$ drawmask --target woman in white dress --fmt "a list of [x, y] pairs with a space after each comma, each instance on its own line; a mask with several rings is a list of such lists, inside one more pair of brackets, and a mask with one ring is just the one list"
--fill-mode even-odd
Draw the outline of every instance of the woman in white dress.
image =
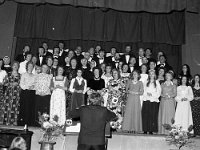
[[53, 77], [51, 85], [51, 90], [53, 90], [51, 97], [50, 104], [50, 117], [51, 121], [54, 117], [58, 117], [58, 124], [60, 125], [64, 125], [66, 118], [66, 100], [65, 91], [67, 90], [67, 86], [68, 82], [67, 78], [63, 76], [64, 69], [62, 67], [58, 67], [58, 75], [55, 77]]
[[105, 74], [103, 74], [101, 78], [104, 79], [105, 84], [105, 88], [107, 88], [108, 84], [108, 83], [112, 78], [113, 80], [112, 73], [112, 69], [111, 65], [107, 65], [105, 70]]
[[194, 124], [193, 123], [191, 108], [190, 103], [194, 98], [192, 89], [189, 85], [188, 87], [188, 80], [186, 76], [182, 76], [180, 86], [177, 87], [177, 97], [176, 95], [175, 99], [177, 102], [177, 106], [175, 114], [175, 124], [181, 126], [182, 126], [183, 130], [185, 130], [187, 131], [189, 126]]

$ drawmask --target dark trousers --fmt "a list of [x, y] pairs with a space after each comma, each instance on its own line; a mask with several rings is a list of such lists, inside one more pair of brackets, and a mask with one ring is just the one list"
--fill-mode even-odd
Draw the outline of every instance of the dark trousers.
[[77, 150], [106, 150], [105, 145], [90, 145], [82, 144], [78, 144], [78, 146]]
[[158, 132], [158, 117], [159, 103], [155, 102], [145, 101], [143, 102], [142, 113], [142, 121], [143, 131], [146, 132]]

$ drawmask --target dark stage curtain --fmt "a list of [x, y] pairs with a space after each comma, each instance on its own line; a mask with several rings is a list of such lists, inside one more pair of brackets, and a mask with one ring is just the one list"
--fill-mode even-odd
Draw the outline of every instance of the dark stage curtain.
[[67, 4], [75, 6], [94, 7], [110, 8], [113, 9], [123, 11], [138, 11], [157, 12], [169, 12], [175, 10], [181, 10], [185, 9], [189, 11], [196, 12], [200, 11], [199, 10], [199, 6], [200, 6], [199, 0], [12, 0], [21, 3], [43, 3], [41, 4], [48, 3], [61, 5], [62, 4]]
[[68, 5], [60, 6], [48, 4], [37, 6], [38, 5], [19, 4], [18, 7], [15, 28], [15, 32], [14, 36], [22, 38], [45, 38], [55, 40], [69, 40], [76, 39], [87, 40], [104, 41], [129, 42], [140, 42], [163, 43], [175, 45], [182, 45], [185, 41], [185, 18], [184, 11], [175, 11], [168, 14], [157, 14], [142, 12], [129, 13], [127, 12], [122, 12], [111, 10], [104, 12], [99, 9], [85, 8], [76, 8]]

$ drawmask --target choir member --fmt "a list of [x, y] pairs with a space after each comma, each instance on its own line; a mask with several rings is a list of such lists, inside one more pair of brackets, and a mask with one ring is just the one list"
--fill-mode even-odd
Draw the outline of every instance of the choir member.
[[127, 94], [128, 92], [128, 97], [126, 105], [125, 113], [123, 122], [122, 127], [123, 130], [126, 131], [137, 133], [142, 131], [142, 123], [141, 108], [140, 99], [140, 95], [142, 95], [144, 91], [143, 86], [143, 84], [140, 80], [139, 82], [140, 76], [140, 75], [139, 71], [135, 70], [131, 73], [130, 78], [130, 79], [127, 84], [126, 89]]
[[189, 86], [188, 79], [186, 76], [182, 76], [180, 84], [181, 85], [177, 87], [177, 96], [175, 98], [176, 102], [177, 100], [177, 105], [175, 115], [175, 125], [177, 125], [181, 126], [183, 130], [187, 131], [189, 126], [192, 125], [193, 125], [192, 113], [191, 111], [190, 100], [191, 102], [194, 98], [192, 88]]
[[82, 55], [82, 47], [81, 46], [77, 46], [75, 50], [77, 62], [78, 69], [79, 68], [81, 67], [81, 59], [85, 57]]
[[43, 64], [42, 67], [42, 71], [41, 73], [37, 75], [35, 82], [35, 89], [36, 93], [35, 104], [36, 111], [35, 109], [35, 120], [38, 120], [38, 114], [40, 111], [40, 114], [46, 113], [49, 114], [50, 106], [50, 98], [51, 96], [50, 85], [52, 77], [52, 73], [51, 75], [48, 74], [49, 68], [46, 64]]
[[69, 81], [70, 81], [77, 76], [77, 68], [78, 70], [77, 66], [77, 62], [76, 58], [72, 58], [70, 62], [70, 68], [66, 71], [66, 75]]
[[138, 53], [139, 57], [138, 55], [137, 61], [137, 65], [140, 66], [142, 65], [142, 58], [144, 57], [145, 53], [143, 48], [139, 48]]
[[28, 62], [26, 65], [26, 72], [21, 75], [20, 84], [21, 89], [20, 100], [20, 108], [18, 120], [18, 125], [23, 126], [26, 124], [30, 126], [35, 126], [35, 106], [35, 80], [36, 76], [32, 73], [34, 66], [32, 62]]
[[172, 67], [167, 63], [167, 59], [165, 55], [161, 55], [159, 61], [160, 59], [160, 63], [161, 64], [157, 65], [157, 70], [162, 67], [163, 69], [164, 67], [166, 71], [172, 70]]
[[159, 102], [159, 98], [161, 94], [161, 87], [159, 81], [156, 80], [156, 75], [155, 71], [150, 71], [149, 74], [147, 82], [144, 85], [143, 103], [142, 112], [142, 122], [144, 134], [148, 134], [146, 133], [149, 132], [149, 134], [153, 134], [153, 132], [158, 132], [158, 116]]
[[108, 63], [108, 61], [106, 57], [105, 56], [105, 52], [102, 48], [100, 51], [99, 49], [99, 53], [98, 57], [95, 58], [95, 60], [97, 64], [97, 66], [101, 65], [103, 63]]
[[102, 49], [100, 45], [97, 45], [95, 48], [95, 53], [96, 57], [99, 57], [99, 51]]
[[37, 66], [41, 66], [46, 63], [46, 59], [45, 54], [44, 56], [45, 51], [43, 47], [39, 47], [38, 50], [37, 56], [37, 60], [36, 64]]
[[67, 70], [69, 70], [70, 66], [70, 59], [67, 55], [65, 58], [64, 72], [64, 76], [65, 75], [67, 74]]
[[103, 90], [101, 89], [105, 88], [105, 83], [104, 79], [101, 78], [102, 72], [101, 74], [101, 69], [97, 67], [96, 66], [93, 70], [94, 78], [89, 80], [88, 84], [88, 88], [92, 90], [97, 91], [97, 92]]
[[67, 53], [65, 49], [64, 48], [65, 44], [64, 46], [64, 41], [59, 41], [58, 45], [60, 52], [59, 50], [59, 55], [62, 59], [63, 61], [64, 59], [67, 55]]
[[53, 60], [51, 56], [47, 56], [46, 61], [47, 66], [49, 67], [48, 74], [52, 74], [52, 70]]
[[89, 65], [86, 58], [82, 58], [81, 61], [81, 65], [82, 67], [81, 68], [83, 72], [82, 76], [85, 80], [86, 79], [87, 82], [91, 79], [93, 78], [93, 74], [88, 70], [90, 70]]
[[193, 84], [192, 84], [193, 86], [192, 87], [194, 96], [194, 100], [192, 101], [191, 102], [192, 114], [193, 118], [194, 130], [194, 135], [196, 135], [200, 136], [200, 75], [198, 74], [197, 73], [194, 77]]
[[[102, 75], [105, 74], [106, 64], [107, 63], [104, 63], [100, 64], [100, 67], [102, 71]], [[97, 66], [99, 66], [98, 64]]]
[[51, 69], [51, 73], [53, 76], [53, 77], [57, 76], [57, 70], [58, 72], [57, 68], [58, 69], [59, 62], [58, 58], [54, 57], [56, 58], [53, 58], [53, 63]]
[[104, 74], [100, 77], [104, 80], [105, 86], [106, 88], [108, 84], [108, 83], [112, 78], [113, 80], [112, 73], [112, 67], [109, 63], [107, 66], [106, 64], [105, 74]]
[[171, 124], [172, 119], [174, 119], [176, 103], [174, 98], [176, 97], [177, 93], [177, 88], [175, 84], [174, 85], [172, 81], [173, 79], [173, 74], [171, 72], [167, 72], [165, 76], [165, 82], [161, 84], [161, 90], [162, 88], [161, 95], [161, 100], [159, 108], [158, 126], [158, 133], [161, 134], [167, 134], [170, 132], [166, 130], [165, 129], [163, 126], [165, 124]]
[[78, 109], [82, 106], [85, 105], [85, 94], [87, 90], [87, 82], [84, 78], [83, 80], [82, 73], [83, 73], [81, 69], [78, 69], [77, 72], [77, 77], [72, 79], [71, 83], [70, 84], [69, 90], [72, 94], [72, 96], [71, 109], [69, 110], [73, 110]]
[[18, 72], [19, 64], [18, 62], [14, 62], [12, 66], [12, 70], [4, 79], [5, 94], [3, 100], [2, 98], [3, 102], [1, 109], [3, 112], [4, 113], [0, 113], [0, 121], [2, 125], [2, 123], [5, 125], [17, 125], [17, 121], [19, 112], [19, 110], [20, 88], [19, 84], [20, 80], [20, 76]]
[[93, 68], [96, 67], [96, 63], [93, 59], [90, 63], [90, 72], [93, 72]]
[[9, 56], [5, 56], [3, 59], [4, 64], [3, 69], [8, 73], [10, 73], [12, 70], [12, 68], [10, 64], [11, 64], [11, 61]]
[[[182, 78], [182, 76], [186, 76], [188, 80], [189, 84], [191, 83], [191, 80], [192, 80], [192, 75], [191, 74], [189, 65], [186, 64], [182, 65], [182, 70], [181, 70], [181, 73], [178, 75], [179, 80]], [[180, 82], [180, 81], [179, 82]]]
[[115, 56], [117, 52], [117, 49], [114, 47], [112, 47], [110, 51], [110, 56], [107, 57], [107, 59], [109, 62], [110, 63], [115, 62]]
[[122, 76], [120, 77], [127, 78], [128, 78], [130, 74], [128, 71], [129, 69], [128, 63], [127, 65], [126, 63], [122, 65], [122, 71], [120, 75]]
[[38, 57], [34, 55], [33, 54], [31, 61], [32, 62], [34, 66], [33, 71], [33, 72], [31, 73], [36, 74], [36, 71], [37, 67], [42, 67], [37, 65]]
[[147, 65], [149, 61], [150, 60], [152, 60], [147, 58], [148, 57], [143, 57], [142, 60], [142, 64], [146, 64]]
[[160, 67], [158, 70], [158, 79], [157, 79], [161, 85], [165, 80], [165, 73], [166, 71], [164, 67]]
[[18, 72], [21, 74], [26, 73], [26, 66], [27, 62], [31, 61], [32, 57], [32, 54], [30, 52], [26, 52], [25, 56], [25, 60], [24, 61], [20, 63]]
[[131, 53], [131, 46], [129, 45], [128, 44], [125, 48], [125, 54], [122, 56], [121, 60], [122, 58], [123, 62], [128, 64], [130, 60], [130, 59], [133, 55]]
[[160, 63], [160, 56], [165, 54], [164, 53], [163, 51], [159, 51], [157, 54], [157, 60], [156, 65], [159, 65]]
[[29, 52], [30, 52], [30, 47], [27, 45], [25, 45], [23, 49], [23, 53], [18, 55], [15, 59], [15, 61], [18, 61], [20, 63], [26, 60], [26, 53]]
[[52, 78], [50, 87], [52, 91], [52, 93], [50, 101], [50, 119], [52, 119], [56, 117], [58, 118], [58, 123], [59, 125], [63, 125], [65, 124], [66, 116], [66, 97], [65, 92], [67, 91], [68, 79], [64, 76], [63, 75], [64, 71], [63, 67], [58, 66], [58, 72], [57, 76]]
[[88, 60], [90, 63], [93, 59], [94, 61], [97, 56], [95, 54], [94, 48], [92, 47], [90, 47], [88, 51], [90, 55], [89, 59]]
[[50, 56], [51, 57], [53, 57], [53, 54], [50, 52], [49, 51], [47, 42], [43, 42], [42, 45], [42, 46], [44, 49], [44, 57], [46, 58]]
[[153, 71], [157, 72], [156, 67], [156, 62], [152, 60], [149, 62], [149, 68], [148, 72]]
[[133, 56], [130, 58], [129, 65], [129, 72], [128, 70], [129, 73], [133, 72], [133, 71], [138, 69], [136, 58]]
[[75, 54], [73, 50], [69, 50], [68, 55], [67, 55], [70, 60], [75, 57]]
[[147, 71], [148, 69], [146, 64], [144, 64], [140, 67], [141, 71], [140, 77], [141, 75], [140, 81], [144, 82], [143, 83], [143, 84], [147, 81], [148, 77]]

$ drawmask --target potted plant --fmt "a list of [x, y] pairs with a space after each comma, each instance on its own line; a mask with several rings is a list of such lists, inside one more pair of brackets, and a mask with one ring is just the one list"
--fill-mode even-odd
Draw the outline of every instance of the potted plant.
[[48, 114], [44, 113], [43, 114], [39, 113], [39, 123], [41, 126], [42, 135], [40, 141], [39, 139], [39, 144], [41, 144], [41, 146], [40, 150], [53, 150], [54, 148], [55, 143], [56, 145], [56, 141], [57, 137], [61, 136], [63, 132], [64, 126], [59, 125], [58, 122], [58, 116], [54, 116], [53, 120], [50, 120], [50, 118]]
[[175, 145], [178, 149], [180, 149], [190, 143], [189, 139], [194, 136], [191, 133], [191, 132], [193, 128], [193, 127], [191, 124], [188, 129], [189, 130], [183, 130], [182, 126], [176, 125], [174, 124], [174, 120], [173, 118], [171, 122], [172, 124], [173, 125], [167, 124], [165, 124], [163, 125], [165, 129], [169, 131], [169, 133], [166, 137], [166, 141], [171, 145]]

